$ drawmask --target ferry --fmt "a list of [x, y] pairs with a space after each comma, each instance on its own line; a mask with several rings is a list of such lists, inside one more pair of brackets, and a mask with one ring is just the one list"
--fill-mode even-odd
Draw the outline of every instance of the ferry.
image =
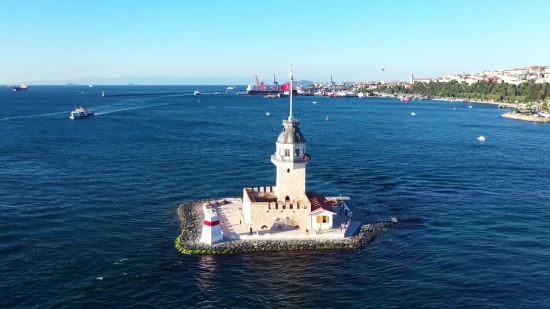
[[193, 94], [196, 95], [201, 95], [202, 94], [197, 88], [196, 92], [195, 90]]
[[26, 91], [28, 90], [27, 85], [19, 85], [21, 86], [16, 86], [12, 89], [15, 91]]
[[69, 118], [71, 119], [75, 119], [84, 118], [90, 117], [95, 115], [93, 111], [93, 110], [87, 108], [79, 107], [72, 111]]

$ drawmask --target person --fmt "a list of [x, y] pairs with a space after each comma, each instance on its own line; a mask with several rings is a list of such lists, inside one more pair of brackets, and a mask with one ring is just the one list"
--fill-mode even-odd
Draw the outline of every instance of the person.
[[250, 234], [252, 235], [253, 234], [252, 227], [250, 227]]
[[239, 224], [240, 226], [242, 222], [240, 221], [242, 220], [239, 220]]

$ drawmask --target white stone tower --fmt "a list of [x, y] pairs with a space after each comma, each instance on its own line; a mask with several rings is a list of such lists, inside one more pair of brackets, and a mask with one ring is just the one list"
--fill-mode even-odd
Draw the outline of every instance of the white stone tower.
[[291, 66], [290, 75], [290, 114], [287, 120], [283, 120], [283, 129], [278, 138], [276, 144], [276, 151], [271, 157], [271, 161], [276, 167], [276, 176], [277, 200], [283, 202], [289, 202], [301, 200], [305, 193], [305, 186], [306, 166], [310, 158], [306, 151], [306, 141], [299, 128], [300, 121], [293, 118], [292, 113], [293, 72]]
[[208, 244], [212, 244], [219, 241], [223, 239], [220, 226], [218, 219], [216, 210], [209, 204], [204, 204], [203, 207], [205, 218], [203, 222], [203, 227], [200, 241]]
[[414, 79], [413, 72], [412, 74], [411, 72], [410, 79], [409, 83], [412, 84], [413, 84]]

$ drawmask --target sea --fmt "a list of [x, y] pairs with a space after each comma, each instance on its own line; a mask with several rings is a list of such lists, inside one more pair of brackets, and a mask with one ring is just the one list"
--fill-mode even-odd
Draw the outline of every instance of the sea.
[[[498, 117], [507, 110], [494, 105], [462, 102], [422, 101], [400, 102], [396, 99], [362, 98], [294, 97], [293, 116], [300, 119], [311, 160], [307, 167], [307, 189], [329, 196], [349, 196], [362, 208], [375, 214], [394, 216], [400, 220], [360, 250], [274, 252], [216, 256], [191, 256], [178, 253], [173, 244], [179, 233], [178, 204], [197, 199], [241, 196], [243, 187], [275, 185], [275, 168], [270, 161], [283, 120], [289, 116], [289, 98], [265, 99], [261, 96], [243, 96], [224, 92], [225, 86], [30, 86], [28, 92], [13, 92], [11, 87], [0, 87], [0, 308], [481, 308], [550, 308], [550, 124], [525, 122]], [[147, 96], [100, 97], [101, 91], [110, 94], [181, 92], [198, 90], [214, 93]], [[69, 120], [70, 111], [81, 104], [97, 112], [94, 118]], [[487, 138], [483, 143], [476, 139], [481, 134]]]

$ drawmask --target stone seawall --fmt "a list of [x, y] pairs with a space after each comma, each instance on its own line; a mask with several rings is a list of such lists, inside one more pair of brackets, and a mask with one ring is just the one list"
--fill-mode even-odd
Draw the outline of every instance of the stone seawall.
[[344, 239], [305, 239], [293, 240], [289, 239], [273, 240], [226, 240], [220, 243], [211, 245], [200, 242], [204, 216], [202, 208], [202, 204], [207, 200], [196, 200], [198, 201], [187, 202], [180, 205], [177, 211], [180, 218], [180, 222], [181, 234], [175, 239], [175, 247], [179, 252], [187, 254], [233, 254], [247, 252], [276, 251], [288, 250], [292, 251], [297, 250], [349, 249], [357, 249], [362, 247], [374, 239], [375, 236], [385, 230], [386, 227], [392, 224], [391, 222], [383, 222], [363, 225], [358, 235], [356, 236]]

